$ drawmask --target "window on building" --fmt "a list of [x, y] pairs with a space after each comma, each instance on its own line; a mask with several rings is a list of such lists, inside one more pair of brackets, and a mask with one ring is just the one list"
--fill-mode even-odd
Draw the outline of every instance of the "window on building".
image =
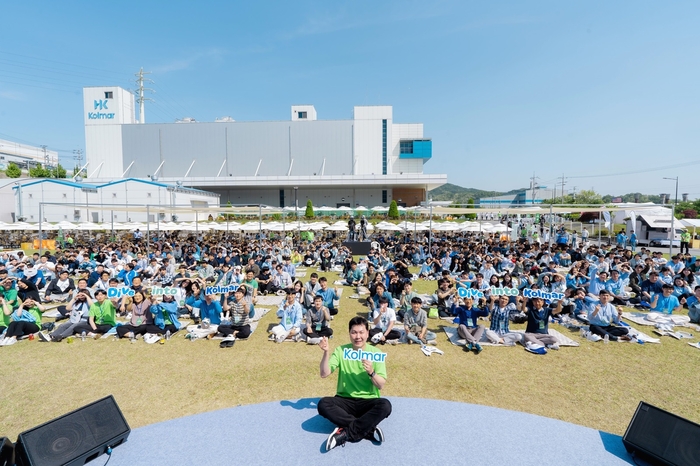
[[112, 99], [113, 97], [113, 92], [111, 91], [105, 91], [105, 99]]
[[388, 198], [387, 194], [387, 190], [382, 190], [382, 203], [387, 203], [387, 198]]
[[413, 141], [401, 141], [400, 144], [400, 153], [403, 154], [412, 154], [413, 152]]
[[383, 118], [382, 123], [382, 174], [385, 175], [387, 174], [388, 165], [387, 156], [387, 120]]
[[301, 119], [307, 119], [307, 112], [305, 111], [299, 111], [298, 114], [298, 118]]
[[280, 206], [281, 208], [285, 207], [285, 193], [284, 189], [280, 189], [279, 192], [279, 200]]

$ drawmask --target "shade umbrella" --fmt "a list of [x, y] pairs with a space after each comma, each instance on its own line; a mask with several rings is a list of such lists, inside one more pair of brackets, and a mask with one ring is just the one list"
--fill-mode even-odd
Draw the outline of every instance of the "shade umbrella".
[[334, 224], [326, 228], [325, 227], [325, 231], [348, 231], [348, 227], [345, 225]]

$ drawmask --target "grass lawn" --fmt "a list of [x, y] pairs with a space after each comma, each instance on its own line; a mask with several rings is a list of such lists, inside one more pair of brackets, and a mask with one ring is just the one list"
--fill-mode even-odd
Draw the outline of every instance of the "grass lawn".
[[[15, 439], [18, 433], [112, 393], [132, 428], [187, 415], [245, 404], [334, 394], [336, 378], [320, 379], [317, 372], [321, 354], [320, 348], [300, 343], [275, 344], [267, 340], [266, 328], [277, 320], [273, 311], [264, 317], [249, 341], [237, 342], [233, 349], [219, 349], [217, 340], [188, 342], [180, 333], [165, 345], [106, 340], [54, 344], [28, 340], [9, 347], [0, 347], [3, 364], [0, 405], [0, 434]], [[383, 393], [387, 396], [434, 398], [486, 405], [538, 414], [622, 435], [640, 399], [696, 422], [700, 422], [699, 386], [700, 351], [669, 337], [662, 337], [662, 345], [627, 343], [592, 343], [584, 339], [578, 348], [563, 348], [541, 357], [528, 353], [521, 347], [487, 348], [478, 356], [450, 344], [441, 328], [447, 322], [430, 319], [430, 328], [438, 333], [438, 347], [446, 353], [426, 358], [416, 345], [386, 346], [389, 380]], [[366, 308], [349, 297], [351, 290], [346, 289], [333, 325], [336, 335], [330, 346], [348, 343], [347, 321], [358, 313], [366, 315]], [[414, 288], [419, 292], [433, 292], [437, 282], [418, 281]], [[435, 413], [415, 413], [443, 428]], [[641, 330], [651, 335], [651, 326]], [[568, 329], [555, 326], [563, 334]], [[577, 332], [571, 338], [581, 340]]]

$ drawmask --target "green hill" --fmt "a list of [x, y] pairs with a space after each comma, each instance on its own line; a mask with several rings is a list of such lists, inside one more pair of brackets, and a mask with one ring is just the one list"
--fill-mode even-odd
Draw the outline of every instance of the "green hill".
[[466, 188], [449, 183], [444, 185], [429, 192], [427, 196], [431, 197], [434, 201], [451, 201], [457, 204], [466, 204], [470, 198], [476, 201], [483, 197], [489, 197], [510, 194], [522, 191], [522, 189], [513, 190], [506, 192], [492, 191], [488, 191], [471, 188]]

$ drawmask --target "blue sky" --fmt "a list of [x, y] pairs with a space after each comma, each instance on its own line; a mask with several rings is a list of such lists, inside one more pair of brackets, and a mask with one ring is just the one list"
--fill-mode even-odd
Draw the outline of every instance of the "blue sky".
[[488, 190], [505, 190], [527, 186], [533, 171], [550, 188], [564, 174], [567, 189], [594, 189], [607, 195], [637, 191], [649, 194], [674, 193], [674, 183], [662, 178], [680, 176], [680, 191], [700, 196], [700, 1], [607, 1], [302, 1], [288, 2], [100, 2], [14, 2], [3, 5], [3, 26], [0, 30], [0, 138], [59, 148], [65, 165], [73, 165], [71, 150], [84, 148], [82, 86], [117, 85], [134, 89], [133, 75], [141, 67], [152, 72], [156, 102], [147, 104], [148, 122], [170, 121], [187, 115], [206, 122], [225, 115], [238, 120], [287, 120], [293, 104], [314, 103], [320, 119], [350, 119], [353, 105], [393, 105], [395, 122], [424, 122], [426, 137], [433, 138], [433, 159], [424, 166], [427, 173], [448, 173], [450, 183]]

